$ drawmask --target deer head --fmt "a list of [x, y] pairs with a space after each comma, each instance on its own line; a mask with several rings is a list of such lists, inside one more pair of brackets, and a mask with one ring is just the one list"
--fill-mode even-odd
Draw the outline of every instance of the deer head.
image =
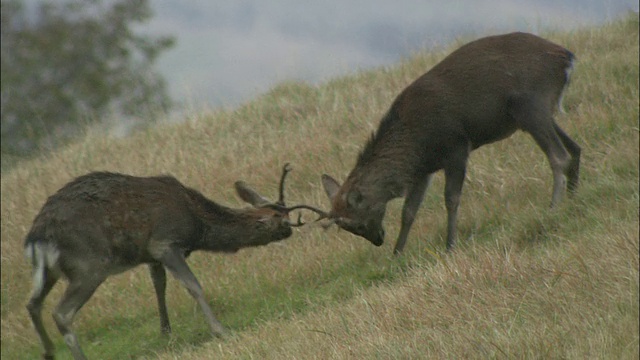
[[306, 224], [301, 219], [301, 215], [299, 214], [296, 222], [292, 224], [288, 214], [294, 210], [305, 209], [313, 211], [319, 214], [321, 218], [326, 216], [325, 212], [312, 206], [303, 204], [287, 207], [284, 198], [285, 179], [287, 175], [292, 169], [288, 162], [283, 167], [279, 185], [279, 193], [277, 202], [272, 202], [262, 196], [250, 187], [243, 181], [236, 181], [234, 185], [237, 193], [242, 200], [254, 206], [255, 209], [251, 209], [247, 210], [257, 217], [259, 222], [275, 227], [281, 226], [286, 228], [295, 227], [299, 227]]
[[331, 202], [331, 211], [324, 216], [330, 220], [326, 227], [334, 223], [341, 228], [366, 239], [376, 246], [382, 246], [384, 239], [385, 231], [382, 225], [382, 221], [384, 217], [386, 208], [386, 202], [378, 200], [373, 194], [369, 194], [362, 190], [356, 187], [349, 180], [342, 185], [329, 175], [323, 174], [321, 178], [324, 189]]

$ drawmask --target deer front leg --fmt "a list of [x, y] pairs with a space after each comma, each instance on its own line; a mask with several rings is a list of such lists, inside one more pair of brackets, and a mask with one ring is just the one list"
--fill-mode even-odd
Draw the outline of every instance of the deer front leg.
[[447, 242], [446, 247], [447, 251], [451, 251], [455, 247], [457, 238], [457, 227], [458, 209], [462, 190], [466, 173], [466, 164], [469, 152], [467, 151], [461, 151], [457, 154], [455, 154], [449, 159], [449, 163], [445, 167], [445, 202], [447, 213]]
[[403, 250], [411, 227], [415, 219], [415, 216], [423, 200], [424, 194], [432, 178], [432, 174], [429, 174], [418, 183], [411, 188], [408, 193], [405, 200], [402, 211], [401, 227], [395, 247], [393, 251], [394, 255], [399, 255]]
[[212, 334], [217, 337], [221, 337], [226, 333], [223, 327], [214, 316], [204, 297], [204, 294], [202, 288], [197, 279], [188, 266], [185, 259], [181, 253], [173, 249], [168, 249], [158, 260], [178, 279], [200, 306], [206, 318], [211, 330]]
[[157, 299], [158, 304], [161, 327], [161, 331], [163, 334], [167, 334], [171, 333], [171, 328], [169, 320], [168, 315], [166, 304], [166, 272], [163, 265], [160, 263], [154, 263], [149, 265], [149, 268], [151, 275]]

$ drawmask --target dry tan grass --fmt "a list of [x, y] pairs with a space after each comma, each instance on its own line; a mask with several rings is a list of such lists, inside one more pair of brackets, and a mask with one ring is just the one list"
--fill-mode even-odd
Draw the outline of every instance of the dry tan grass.
[[[390, 240], [380, 249], [344, 232], [307, 227], [283, 243], [242, 251], [234, 255], [194, 254], [189, 262], [202, 283], [215, 313], [235, 332], [231, 339], [206, 341], [206, 326], [190, 296], [173, 281], [169, 281], [168, 298], [174, 333], [165, 347], [159, 332], [151, 282], [143, 268], [108, 279], [79, 314], [75, 326], [89, 356], [115, 359], [128, 353], [117, 348], [131, 346], [133, 357], [170, 359], [241, 358], [340, 359], [363, 358], [638, 358], [638, 17], [599, 28], [544, 35], [576, 52], [578, 60], [565, 101], [566, 114], [557, 116], [560, 124], [583, 148], [582, 183], [577, 197], [550, 213], [551, 174], [543, 155], [528, 136], [520, 133], [507, 140], [480, 149], [471, 156], [460, 212], [461, 247], [454, 255], [443, 255], [445, 226], [441, 175], [437, 175], [410, 235], [404, 258], [392, 258], [393, 237], [398, 231], [400, 201], [391, 202], [386, 221]], [[284, 84], [237, 110], [192, 115], [183, 125], [168, 124], [123, 140], [94, 135], [60, 152], [26, 163], [1, 177], [2, 254], [2, 358], [17, 359], [39, 354], [39, 345], [24, 307], [30, 288], [30, 270], [22, 251], [24, 235], [45, 199], [72, 178], [92, 170], [108, 170], [140, 175], [169, 173], [220, 203], [241, 206], [232, 191], [233, 181], [243, 178], [262, 192], [275, 195], [280, 166], [286, 161], [294, 164], [288, 188], [288, 201], [327, 205], [318, 177], [323, 171], [342, 179], [354, 163], [356, 154], [398, 91], [447, 54], [450, 50], [417, 55], [393, 67], [359, 73], [316, 87], [295, 83]], [[45, 306], [46, 327], [57, 342], [60, 356], [68, 355], [48, 315], [64, 288], [57, 285]]]
[[[271, 321], [256, 329], [243, 333], [224, 343], [211, 342], [202, 347], [156, 357], [160, 359], [246, 358], [283, 359], [426, 358], [510, 358], [632, 358], [637, 355], [637, 294], [638, 238], [635, 229], [627, 229], [628, 233], [609, 236], [609, 232], [587, 233], [585, 241], [599, 245], [582, 248], [574, 244], [564, 244], [565, 248], [549, 247], [543, 251], [524, 252], [503, 246], [470, 246], [465, 252], [442, 260], [436, 265], [416, 266], [403, 280], [362, 290], [352, 300], [284, 321]], [[600, 335], [581, 338], [590, 334]]]

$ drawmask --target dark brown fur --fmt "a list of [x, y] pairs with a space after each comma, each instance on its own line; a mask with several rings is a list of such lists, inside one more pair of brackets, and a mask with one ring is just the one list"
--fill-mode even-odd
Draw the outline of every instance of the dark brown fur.
[[[81, 360], [85, 357], [71, 328], [74, 315], [108, 276], [130, 269], [140, 264], [149, 264], [159, 307], [162, 332], [169, 333], [170, 329], [165, 300], [166, 268], [184, 285], [200, 305], [213, 334], [219, 336], [225, 333], [222, 325], [216, 320], [204, 298], [202, 289], [184, 259], [193, 251], [235, 252], [244, 247], [263, 245], [289, 237], [293, 233], [281, 195], [281, 204], [270, 203], [241, 182], [235, 184], [241, 198], [256, 207], [245, 209], [233, 209], [219, 205], [209, 200], [196, 190], [186, 187], [173, 177], [140, 177], [104, 172], [95, 172], [80, 177], [70, 182], [49, 198], [35, 219], [25, 242], [25, 249], [34, 266], [34, 291], [27, 307], [45, 349], [44, 358], [52, 359], [54, 349], [42, 323], [41, 310], [44, 299], [61, 275], [68, 279], [69, 285], [54, 312], [54, 319], [74, 357]], [[281, 192], [287, 170], [286, 166], [281, 183]]]
[[534, 35], [523, 33], [513, 33], [479, 39], [459, 48], [402, 91], [398, 96], [359, 156], [356, 164], [342, 185], [326, 174], [321, 179], [333, 206], [329, 216], [340, 226], [357, 235], [363, 236], [376, 245], [381, 245], [384, 238], [382, 223], [387, 202], [393, 198], [405, 197], [401, 228], [394, 252], [401, 253], [432, 174], [440, 169], [446, 171], [445, 199], [448, 216], [447, 249], [453, 248], [456, 240], [457, 212], [469, 154], [478, 147], [506, 138], [518, 130], [529, 132], [547, 156], [554, 174], [552, 206], [559, 202], [567, 186], [570, 191], [575, 191], [578, 183], [580, 147], [559, 128], [552, 116], [561, 99], [562, 92], [568, 83], [568, 71], [572, 68], [573, 54], [562, 47]]

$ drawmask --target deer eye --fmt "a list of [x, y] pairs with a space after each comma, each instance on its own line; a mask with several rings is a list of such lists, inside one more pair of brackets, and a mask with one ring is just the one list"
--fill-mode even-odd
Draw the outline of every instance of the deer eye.
[[363, 195], [357, 190], [351, 190], [347, 195], [347, 196], [346, 200], [349, 207], [354, 208], [360, 208], [363, 200]]

